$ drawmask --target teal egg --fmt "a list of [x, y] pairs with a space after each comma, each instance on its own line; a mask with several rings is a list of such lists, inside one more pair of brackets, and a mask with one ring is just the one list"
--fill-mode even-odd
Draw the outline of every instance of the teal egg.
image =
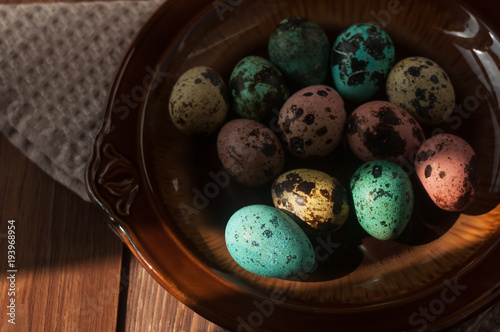
[[268, 53], [271, 61], [296, 88], [300, 89], [308, 86], [322, 84], [324, 83], [329, 73], [330, 44], [328, 38], [323, 30], [315, 23], [306, 18], [298, 17], [289, 17], [280, 22], [272, 33], [268, 43]]
[[385, 87], [385, 82], [395, 60], [395, 52], [393, 43], [389, 35], [383, 30], [375, 25], [364, 23], [360, 23], [351, 26], [338, 36], [333, 46], [331, 61], [331, 68], [333, 80], [336, 88], [340, 95], [347, 101], [355, 103], [362, 103], [367, 101], [374, 96]]
[[402, 168], [396, 164], [388, 161], [378, 160], [368, 162], [364, 164], [357, 169], [352, 177], [350, 184], [356, 216], [363, 229], [372, 236], [381, 240], [388, 240], [396, 238], [403, 232], [411, 217], [413, 209], [414, 199], [413, 188], [410, 180], [408, 176]]
[[244, 118], [250, 119], [261, 122], [269, 120], [272, 116], [279, 111], [289, 95], [288, 89], [285, 83], [284, 78], [280, 72], [270, 61], [258, 56], [248, 56], [239, 61], [232, 71], [229, 83], [230, 94], [232, 97], [232, 107], [235, 113]]
[[248, 271], [264, 277], [285, 278], [299, 275], [308, 272], [315, 263], [315, 254], [311, 242], [299, 226], [291, 218], [276, 208], [264, 205], [250, 205], [240, 209], [231, 216], [226, 226], [225, 235], [226, 244], [230, 254], [239, 265]]

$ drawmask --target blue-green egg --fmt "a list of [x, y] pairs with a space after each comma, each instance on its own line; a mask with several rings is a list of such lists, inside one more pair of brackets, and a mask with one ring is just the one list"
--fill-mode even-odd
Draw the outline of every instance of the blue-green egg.
[[303, 274], [311, 270], [315, 261], [315, 254], [311, 242], [301, 228], [296, 224], [294, 220], [283, 212], [273, 207], [265, 205], [250, 205], [240, 209], [231, 216], [226, 226], [225, 235], [226, 245], [230, 254], [237, 263], [246, 270], [260, 276], [278, 278], [286, 278]]
[[338, 36], [333, 46], [331, 61], [331, 68], [333, 80], [336, 88], [340, 95], [347, 101], [355, 103], [362, 103], [367, 101], [374, 96], [385, 87], [385, 82], [395, 60], [395, 52], [393, 43], [389, 35], [382, 29], [374, 25], [366, 23], [359, 23], [351, 26]]
[[290, 95], [283, 76], [279, 70], [268, 60], [258, 56], [248, 56], [239, 61], [232, 71], [229, 84], [230, 94], [232, 97], [232, 107], [235, 113], [241, 117], [250, 119], [261, 122], [269, 120], [273, 114], [278, 113], [283, 104]]
[[271, 61], [296, 88], [302, 88], [313, 85], [323, 84], [329, 73], [330, 44], [326, 34], [319, 25], [309, 19], [300, 17], [290, 17], [281, 21], [276, 27], [269, 38], [268, 49], [269, 57]]
[[407, 174], [401, 167], [394, 163], [382, 160], [377, 160], [365, 163], [357, 169], [352, 177], [350, 184], [356, 216], [361, 226], [367, 233], [376, 238], [382, 240], [389, 240], [398, 237], [404, 230], [409, 222], [412, 214], [414, 201], [414, 196], [412, 184]]

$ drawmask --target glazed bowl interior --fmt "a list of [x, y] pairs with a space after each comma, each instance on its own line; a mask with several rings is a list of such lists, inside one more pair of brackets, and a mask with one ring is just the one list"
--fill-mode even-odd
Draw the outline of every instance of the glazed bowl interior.
[[[158, 224], [165, 234], [165, 241], [173, 241], [210, 272], [224, 286], [250, 299], [270, 299], [276, 292], [286, 298], [280, 306], [307, 313], [322, 312], [336, 315], [352, 312], [367, 313], [376, 308], [393, 308], [411, 303], [443, 286], [446, 281], [469, 272], [496, 246], [500, 232], [500, 113], [498, 99], [500, 91], [500, 43], [496, 32], [465, 6], [455, 1], [419, 1], [307, 0], [273, 1], [200, 2], [192, 7], [190, 19], [183, 22], [172, 38], [160, 41], [162, 52], [155, 58], [156, 78], [149, 87], [139, 123], [140, 166]], [[370, 237], [358, 225], [353, 208], [346, 224], [337, 232], [326, 235], [309, 234], [316, 253], [316, 264], [310, 273], [288, 280], [260, 277], [246, 271], [236, 264], [227, 251], [224, 238], [224, 229], [229, 218], [237, 209], [250, 204], [271, 204], [270, 183], [256, 188], [242, 186], [230, 178], [218, 160], [216, 146], [216, 134], [206, 137], [190, 136], [180, 133], [171, 122], [168, 112], [168, 102], [171, 89], [182, 73], [195, 66], [208, 66], [216, 70], [227, 83], [232, 69], [239, 60], [248, 55], [259, 55], [267, 58], [267, 42], [272, 31], [281, 20], [290, 16], [301, 16], [311, 19], [324, 29], [332, 43], [340, 32], [355, 23], [370, 22], [381, 26], [394, 40], [397, 60], [410, 56], [425, 56], [437, 62], [448, 74], [455, 88], [457, 107], [448, 121], [438, 126], [424, 128], [427, 137], [442, 132], [452, 133], [465, 139], [478, 154], [480, 169], [480, 186], [478, 195], [471, 206], [461, 213], [443, 211], [435, 206], [420, 185], [413, 169], [411, 158], [400, 163], [408, 173], [415, 189], [415, 208], [409, 226], [397, 240], [381, 241]], [[339, 179], [347, 189], [352, 173], [361, 164], [343, 141], [332, 154], [326, 157], [301, 160], [287, 154], [285, 170], [301, 167], [319, 169]], [[149, 246], [156, 252], [147, 257], [161, 256], [161, 231]], [[172, 268], [158, 261], [153, 264], [160, 270], [174, 273]], [[230, 311], [229, 326], [236, 327], [238, 315]], [[408, 316], [400, 320], [411, 326]], [[131, 225], [132, 232], [142, 226]], [[348, 112], [356, 105], [346, 105]], [[268, 320], [278, 319], [278, 314]]]

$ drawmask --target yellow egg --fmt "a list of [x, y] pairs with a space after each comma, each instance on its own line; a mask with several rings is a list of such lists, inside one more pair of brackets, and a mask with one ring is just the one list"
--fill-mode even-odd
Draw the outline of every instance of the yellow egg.
[[195, 135], [209, 135], [215, 132], [225, 121], [229, 109], [227, 89], [224, 82], [217, 72], [208, 67], [203, 66], [199, 66], [190, 69], [181, 75], [173, 87], [169, 100], [169, 113], [172, 121], [178, 130], [186, 134]]
[[447, 119], [452, 113], [455, 105], [455, 95], [453, 86], [450, 79], [442, 67], [433, 61], [423, 57], [410, 57], [404, 59], [397, 63], [389, 73], [386, 84], [386, 92], [390, 102], [397, 105], [406, 110], [422, 125], [436, 125], [441, 123]]
[[311, 169], [295, 169], [282, 174], [274, 182], [271, 189], [273, 202], [276, 208], [284, 210], [297, 217], [307, 225], [305, 230], [327, 233], [337, 230], [345, 223], [349, 213], [349, 207], [346, 190], [340, 182], [335, 178], [323, 172]]

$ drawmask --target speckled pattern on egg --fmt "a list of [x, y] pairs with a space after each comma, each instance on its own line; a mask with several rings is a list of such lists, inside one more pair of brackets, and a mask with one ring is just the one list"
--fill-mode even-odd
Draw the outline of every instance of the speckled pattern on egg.
[[317, 85], [302, 89], [297, 92], [288, 99], [280, 111], [278, 121], [278, 125], [282, 133], [282, 138], [285, 146], [293, 155], [304, 158], [312, 156], [325, 156], [332, 152], [340, 142], [344, 129], [345, 123], [347, 116], [344, 107], [344, 103], [341, 97], [333, 88], [323, 85]]
[[356, 215], [360, 224], [367, 233], [376, 238], [382, 240], [389, 240], [398, 237], [405, 229], [412, 215], [414, 200], [413, 188], [410, 180], [408, 176], [400, 166], [388, 161], [379, 160], [368, 162], [359, 167], [352, 177], [350, 187], [352, 194]]
[[306, 18], [300, 17], [289, 17], [280, 22], [272, 33], [269, 40], [268, 47], [268, 53], [271, 61], [295, 87], [300, 88], [312, 85], [323, 84], [327, 78], [329, 66], [330, 46], [328, 38], [323, 30], [315, 23]]
[[181, 75], [173, 87], [169, 101], [169, 114], [174, 125], [182, 132], [188, 134], [196, 134], [209, 135], [218, 130], [225, 120], [229, 109], [229, 101], [227, 89], [222, 79], [217, 72], [208, 67], [203, 66], [199, 66], [190, 69]]
[[401, 108], [391, 103], [384, 101], [372, 101], [364, 104], [355, 109], [349, 116], [347, 120], [346, 133], [348, 144], [353, 153], [360, 159], [366, 162], [368, 161], [382, 159], [398, 163], [408, 158], [411, 153], [417, 150], [425, 139], [424, 133], [421, 127], [411, 115]]
[[351, 26], [337, 37], [334, 43], [331, 58], [331, 71], [335, 87], [342, 97], [347, 101], [360, 104], [367, 101], [385, 86], [385, 81], [390, 70], [395, 60], [395, 50], [391, 38], [385, 31], [374, 25], [366, 23], [359, 23]]
[[446, 120], [452, 113], [455, 105], [455, 95], [452, 83], [444, 70], [432, 60], [422, 57], [409, 57], [398, 62], [391, 71], [388, 76], [386, 84], [386, 90], [389, 101], [407, 110], [418, 121], [423, 125], [434, 125], [439, 124]]
[[315, 254], [311, 243], [299, 226], [288, 216], [276, 208], [264, 205], [251, 205], [242, 208], [235, 212], [228, 221], [225, 231], [225, 239], [228, 250], [235, 261], [242, 267], [248, 271], [261, 276], [277, 278], [286, 278], [299, 275], [308, 272], [315, 263]]
[[284, 78], [277, 68], [269, 61], [259, 56], [248, 56], [238, 62], [232, 72], [229, 83], [229, 88], [232, 99], [232, 107], [235, 113], [244, 118], [248, 118], [258, 121], [268, 121], [274, 113], [278, 111], [289, 96], [288, 88], [285, 83]]
[[275, 180], [272, 186], [272, 196], [275, 207], [288, 211], [300, 219], [314, 230], [323, 233], [328, 233], [339, 229], [345, 222], [349, 214], [349, 205], [346, 191], [342, 184], [338, 180], [323, 172], [311, 169], [295, 169], [282, 174]]
[[471, 146], [464, 140], [457, 136], [449, 134], [439, 134], [430, 138], [424, 142], [417, 153], [415, 162], [416, 172], [420, 180], [426, 191], [437, 206], [448, 211], [461, 211], [468, 207], [474, 199], [477, 193], [479, 182], [479, 164], [477, 156]]
[[274, 179], [282, 170], [284, 166], [284, 150], [278, 137], [269, 128], [254, 120], [246, 119], [236, 119], [228, 122], [223, 126], [219, 132], [217, 139], [217, 149], [219, 158], [224, 167], [232, 176], [237, 182], [251, 186], [258, 186]]

